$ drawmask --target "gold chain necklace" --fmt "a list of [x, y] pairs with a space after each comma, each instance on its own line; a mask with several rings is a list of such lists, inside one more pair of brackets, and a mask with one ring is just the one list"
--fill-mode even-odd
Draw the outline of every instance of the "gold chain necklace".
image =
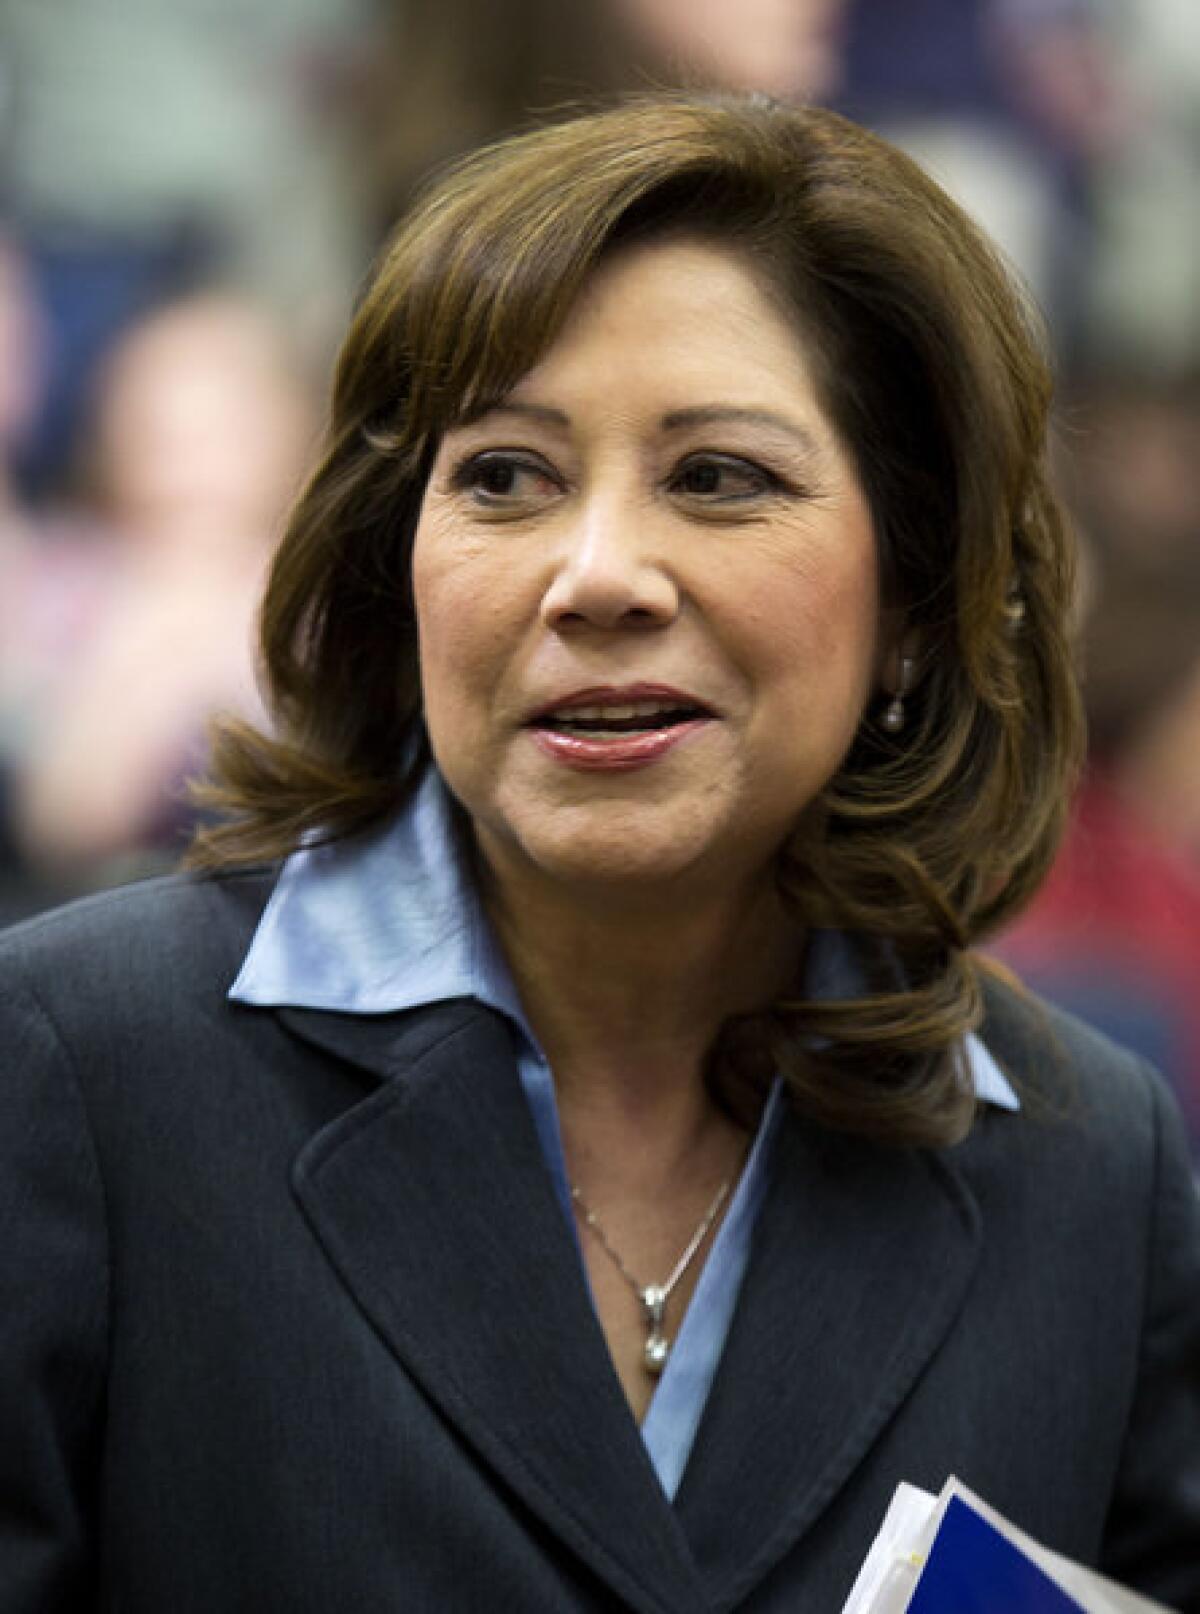
[[672, 1346], [663, 1331], [665, 1309], [673, 1291], [693, 1260], [729, 1194], [732, 1179], [727, 1179], [721, 1186], [667, 1279], [661, 1284], [643, 1285], [629, 1270], [609, 1240], [601, 1224], [578, 1188], [572, 1185], [571, 1195], [585, 1222], [617, 1269], [634, 1291], [642, 1308], [647, 1335], [642, 1354], [643, 1366], [655, 1378], [663, 1372]]

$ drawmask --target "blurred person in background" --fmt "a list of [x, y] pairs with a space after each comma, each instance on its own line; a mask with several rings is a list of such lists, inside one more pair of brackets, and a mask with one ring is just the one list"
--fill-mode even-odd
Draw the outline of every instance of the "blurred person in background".
[[843, 82], [834, 103], [850, 116], [886, 134], [923, 163], [989, 231], [1014, 262], [1048, 316], [1057, 351], [1072, 357], [1083, 340], [1083, 314], [1092, 245], [1091, 187], [1097, 166], [1119, 146], [1126, 120], [1124, 81], [1102, 0], [861, 0], [849, 0], [843, 35]]
[[300, 475], [314, 420], [274, 322], [251, 301], [215, 292], [187, 299], [147, 317], [125, 337], [102, 374], [89, 453], [93, 530], [75, 540], [101, 571], [69, 644], [58, 643], [37, 687], [20, 690], [27, 741], [12, 783], [12, 835], [31, 868], [56, 889], [88, 886], [142, 871], [178, 851], [193, 815], [182, 799], [185, 777], [201, 760], [205, 723], [215, 709], [257, 712], [251, 653], [252, 626], [264, 568], [280, 514]]
[[15, 237], [0, 233], [0, 923], [25, 911], [32, 900], [26, 870], [14, 840], [12, 818], [14, 774], [26, 750], [35, 720], [33, 695], [73, 639], [80, 611], [90, 596], [95, 569], [92, 556], [79, 545], [63, 542], [68, 525], [32, 508], [23, 494], [16, 468], [37, 414], [45, 374], [47, 333], [26, 257]]
[[324, 368], [372, 249], [365, 194], [350, 134], [361, 64], [371, 56], [377, 35], [376, 0], [255, 0], [253, 5], [230, 5], [227, 0], [4, 0], [0, 50], [8, 91], [7, 114], [0, 129], [0, 197], [25, 241], [54, 336], [47, 397], [22, 470], [38, 492], [56, 489], [76, 452], [90, 380], [119, 334], [156, 305], [216, 278], [243, 286], [278, 312]]
[[734, 7], [725, 0], [606, 0], [615, 28], [626, 36], [633, 58], [689, 81], [744, 92], [762, 92], [784, 100], [824, 100], [840, 77], [841, 19], [846, 0], [746, 0]]
[[0, 227], [0, 658], [3, 654], [7, 620], [32, 541], [31, 518], [18, 485], [15, 464], [31, 426], [38, 399], [43, 361], [42, 330], [28, 266], [17, 242], [4, 234]]
[[1127, 136], [1094, 175], [1098, 253], [1090, 291], [1089, 319], [1097, 358], [1110, 365], [1148, 367], [1182, 382], [1200, 371], [1200, 7], [1195, 0], [1126, 0], [1110, 7], [1109, 28], [1131, 91]]
[[1114, 375], [1076, 406], [1072, 479], [1078, 513], [1091, 542], [1090, 601], [1084, 634], [1085, 688], [1091, 734], [1089, 766], [1062, 849], [1043, 891], [997, 947], [1029, 984], [1143, 1054], [1167, 1075], [1178, 1093], [1200, 1166], [1200, 470], [1200, 379], [1166, 381]]
[[0, 224], [0, 566], [27, 529], [27, 515], [16, 482], [13, 466], [32, 424], [39, 397], [45, 361], [43, 320], [34, 293], [30, 268], [18, 241], [6, 234]]
[[3, 693], [6, 681], [6, 647], [11, 641], [13, 624], [20, 613], [20, 601], [32, 539], [29, 529], [29, 518], [17, 491], [14, 460], [30, 420], [36, 384], [36, 321], [26, 266], [17, 247], [0, 232], [0, 921], [4, 916], [15, 856], [9, 833], [9, 754], [13, 743], [6, 729]]

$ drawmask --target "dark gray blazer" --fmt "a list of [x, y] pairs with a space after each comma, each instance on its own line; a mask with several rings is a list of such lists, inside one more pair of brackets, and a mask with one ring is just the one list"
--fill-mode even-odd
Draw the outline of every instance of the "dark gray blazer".
[[997, 989], [984, 1035], [1026, 1094], [1020, 1117], [988, 1109], [967, 1144], [944, 1153], [892, 1152], [787, 1123], [738, 1310], [677, 1502], [662, 1496], [611, 1368], [571, 1238], [542, 1162], [504, 1023], [470, 1001], [373, 1019], [229, 1006], [224, 997], [267, 896], [263, 875], [135, 887], [34, 922], [0, 937], [0, 1612], [106, 1609], [127, 1614], [328, 1614], [332, 1611], [779, 1611], [836, 1614], [900, 1479], [936, 1489], [952, 1471], [1041, 1539], [1191, 1612], [1200, 1611], [1200, 1229], [1181, 1133], [1155, 1077], [1079, 1025]]

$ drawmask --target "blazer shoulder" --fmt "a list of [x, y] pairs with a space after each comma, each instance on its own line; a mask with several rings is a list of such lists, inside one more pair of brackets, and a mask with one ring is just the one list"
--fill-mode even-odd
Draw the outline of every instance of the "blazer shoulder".
[[[1194, 1548], [1200, 1537], [1200, 1197], [1177, 1104], [1165, 1079], [1146, 1062], [1079, 1020], [1010, 982], [988, 978], [983, 1033], [995, 1056], [1009, 1067], [1022, 1096], [1023, 1113], [1015, 1127], [982, 1127], [972, 1170], [976, 1187], [995, 1208], [1018, 1202], [1024, 1260], [1035, 1260], [1054, 1273], [1056, 1308], [1090, 1289], [1112, 1299], [1106, 1314], [1093, 1304], [1084, 1358], [1092, 1375], [1122, 1358], [1113, 1354], [1120, 1339], [1131, 1340], [1136, 1353], [1126, 1347], [1127, 1390], [1111, 1399], [1122, 1412], [1124, 1431], [1097, 1564], [1104, 1572], [1172, 1607], [1200, 1612], [1200, 1564]], [[1038, 1228], [1036, 1251], [1027, 1234]]]
[[111, 995], [125, 1000], [180, 980], [221, 982], [223, 992], [249, 946], [277, 874], [276, 868], [265, 867], [227, 872], [175, 874], [116, 888], [40, 914], [0, 933], [0, 997], [20, 979], [40, 994], [69, 994], [95, 1002]]
[[1025, 988], [1020, 982], [988, 968], [984, 975], [985, 1016], [979, 1033], [1017, 1092], [1028, 1131], [1044, 1140], [1069, 1139], [1073, 1151], [1088, 1153], [1091, 1147], [1128, 1158], [1131, 1151], [1156, 1154], [1162, 1128], [1183, 1138], [1182, 1122], [1167, 1080], [1140, 1056], [1112, 1041], [1108, 1036]]

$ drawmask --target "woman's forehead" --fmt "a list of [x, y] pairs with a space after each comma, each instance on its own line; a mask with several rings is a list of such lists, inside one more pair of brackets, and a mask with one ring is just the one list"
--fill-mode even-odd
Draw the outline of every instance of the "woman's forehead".
[[741, 415], [743, 423], [794, 429], [794, 415], [819, 413], [809, 345], [767, 291], [742, 252], [704, 239], [673, 237], [624, 245], [599, 261], [566, 311], [559, 330], [530, 366], [506, 390], [473, 396], [454, 422], [458, 427], [504, 409], [540, 417], [546, 426], [563, 425], [574, 395], [595, 392], [598, 381], [618, 396], [635, 386], [654, 399], [666, 427], [699, 424], [701, 415]]

